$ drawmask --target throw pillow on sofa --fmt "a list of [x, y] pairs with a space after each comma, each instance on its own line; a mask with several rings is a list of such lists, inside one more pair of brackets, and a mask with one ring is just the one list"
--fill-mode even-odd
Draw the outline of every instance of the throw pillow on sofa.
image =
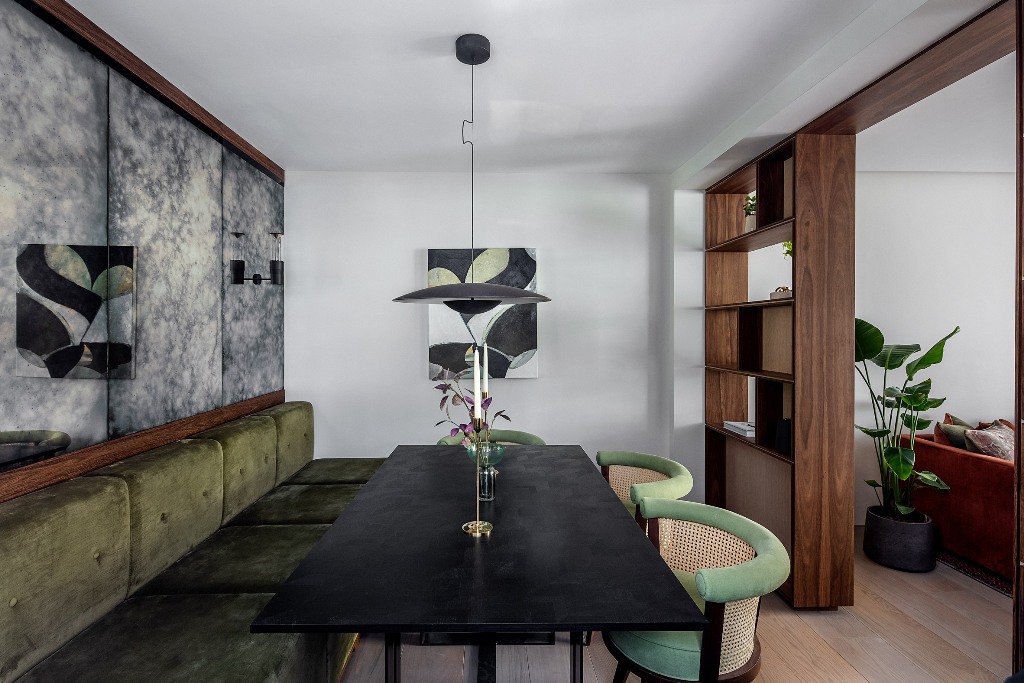
[[946, 413], [942, 422], [936, 424], [935, 431], [935, 442], [965, 450], [967, 449], [965, 438], [965, 431], [974, 428], [971, 424], [953, 415]]
[[967, 446], [967, 450], [1006, 460], [1012, 460], [1014, 453], [1014, 431], [1002, 421], [996, 421], [986, 428], [977, 430], [969, 429], [964, 432]]

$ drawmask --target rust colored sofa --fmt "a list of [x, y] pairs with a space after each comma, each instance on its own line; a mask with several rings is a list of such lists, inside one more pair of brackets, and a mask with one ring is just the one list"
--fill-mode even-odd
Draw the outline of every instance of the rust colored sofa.
[[932, 517], [940, 545], [947, 550], [1008, 579], [1013, 576], [1014, 492], [1014, 463], [935, 442], [935, 436], [918, 434], [915, 440], [916, 463], [914, 469], [932, 471], [951, 487], [947, 492], [927, 488], [915, 489], [912, 502], [916, 508]]

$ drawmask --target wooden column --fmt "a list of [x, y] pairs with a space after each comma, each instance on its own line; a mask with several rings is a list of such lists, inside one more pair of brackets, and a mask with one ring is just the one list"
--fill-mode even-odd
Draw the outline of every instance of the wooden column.
[[1021, 344], [1024, 339], [1024, 55], [1024, 0], [1018, 0], [1015, 4], [1016, 50], [1016, 219], [1017, 223], [1016, 296], [1015, 306], [1016, 316], [1015, 355], [1015, 421], [1018, 427], [1015, 443], [1016, 511], [1014, 551], [1015, 567], [1013, 598], [1014, 613], [1013, 626], [1013, 671], [1024, 670], [1024, 602], [1021, 598], [1021, 591], [1024, 586], [1024, 527], [1021, 520], [1024, 515], [1024, 477], [1022, 471], [1021, 427], [1024, 416], [1024, 349]]

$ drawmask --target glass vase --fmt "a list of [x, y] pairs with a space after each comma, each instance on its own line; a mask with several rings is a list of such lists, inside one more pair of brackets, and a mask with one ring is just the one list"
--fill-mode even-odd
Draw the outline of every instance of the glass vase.
[[476, 463], [478, 452], [480, 456], [479, 467], [479, 501], [494, 501], [495, 489], [495, 483], [497, 471], [494, 466], [503, 459], [505, 452], [504, 444], [484, 443], [481, 444], [470, 444], [467, 448], [467, 454], [472, 462]]

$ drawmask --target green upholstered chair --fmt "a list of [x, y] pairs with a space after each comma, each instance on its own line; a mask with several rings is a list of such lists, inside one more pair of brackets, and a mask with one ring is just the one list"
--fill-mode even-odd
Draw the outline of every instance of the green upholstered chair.
[[641, 527], [646, 527], [637, 506], [642, 497], [674, 499], [681, 498], [689, 493], [693, 486], [693, 478], [687, 468], [679, 463], [660, 456], [628, 451], [598, 451], [596, 457], [597, 463], [601, 468], [602, 474], [627, 509], [637, 520]]
[[775, 535], [759, 524], [728, 510], [689, 501], [643, 498], [638, 505], [649, 524], [649, 536], [661, 555], [710, 622], [707, 632], [612, 631], [604, 634], [606, 646], [619, 663], [612, 683], [623, 683], [631, 671], [645, 683], [674, 683], [678, 681], [752, 681], [760, 670], [760, 647], [755, 633], [760, 597], [780, 588], [790, 574], [790, 558], [785, 548]]
[[[545, 441], [538, 436], [525, 432], [513, 430], [490, 429], [490, 441], [494, 443], [513, 445], [528, 445], [541, 446], [546, 445]], [[460, 445], [464, 437], [459, 434], [452, 436], [447, 436], [440, 439], [436, 445]]]

